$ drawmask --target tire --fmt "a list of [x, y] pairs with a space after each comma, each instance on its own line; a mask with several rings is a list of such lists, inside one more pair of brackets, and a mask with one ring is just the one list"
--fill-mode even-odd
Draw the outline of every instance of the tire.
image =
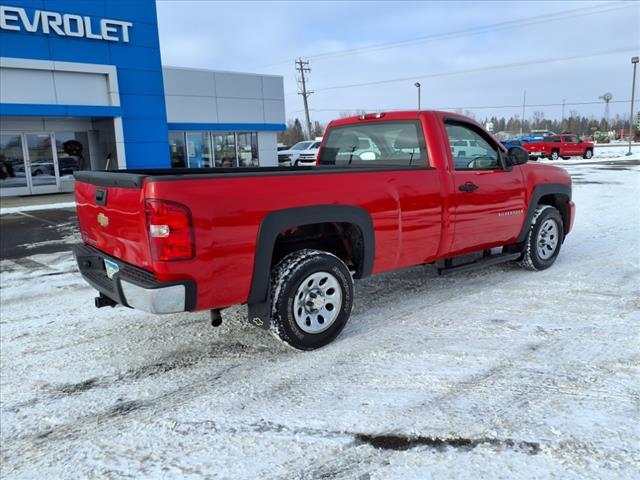
[[559, 153], [557, 150], [553, 150], [550, 157], [551, 160], [556, 161], [559, 159]]
[[350, 316], [353, 300], [353, 280], [351, 274], [345, 264], [333, 254], [317, 250], [306, 249], [289, 254], [273, 268], [271, 285], [272, 305], [271, 332], [278, 338], [292, 347], [301, 350], [311, 350], [319, 348], [333, 341], [343, 329]]
[[591, 149], [587, 149], [584, 154], [583, 157], [585, 159], [591, 159], [593, 156], [593, 151]]
[[526, 239], [522, 257], [519, 263], [523, 268], [534, 271], [544, 270], [550, 267], [555, 261], [560, 251], [564, 236], [564, 228], [562, 218], [558, 210], [552, 206], [546, 205], [539, 205], [535, 210], [530, 228]]

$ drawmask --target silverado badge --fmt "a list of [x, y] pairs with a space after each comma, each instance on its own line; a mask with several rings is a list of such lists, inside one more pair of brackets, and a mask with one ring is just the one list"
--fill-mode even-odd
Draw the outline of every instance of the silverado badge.
[[101, 212], [97, 216], [97, 221], [101, 227], [107, 227], [109, 223], [109, 218]]

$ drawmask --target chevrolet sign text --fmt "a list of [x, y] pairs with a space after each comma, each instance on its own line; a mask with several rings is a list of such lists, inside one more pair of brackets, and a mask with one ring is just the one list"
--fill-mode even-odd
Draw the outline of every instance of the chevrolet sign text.
[[7, 6], [0, 6], [0, 30], [13, 31], [24, 31], [34, 33], [39, 32], [46, 35], [53, 34], [65, 37], [78, 37], [98, 40], [129, 43], [129, 29], [134, 25], [130, 22], [108, 19], [100, 19], [98, 24], [93, 24], [90, 17], [81, 15], [38, 10], [28, 13], [24, 8]]

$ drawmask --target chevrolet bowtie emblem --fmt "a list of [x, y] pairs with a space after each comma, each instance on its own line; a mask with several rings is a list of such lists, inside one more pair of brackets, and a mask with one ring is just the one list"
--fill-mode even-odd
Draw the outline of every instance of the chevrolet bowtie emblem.
[[103, 227], [107, 227], [109, 223], [109, 220], [107, 216], [102, 213], [99, 213], [97, 216], [97, 221], [99, 224], [99, 225]]

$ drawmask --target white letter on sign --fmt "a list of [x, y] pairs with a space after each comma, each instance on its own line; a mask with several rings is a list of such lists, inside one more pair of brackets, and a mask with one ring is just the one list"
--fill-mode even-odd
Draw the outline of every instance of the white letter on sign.
[[20, 14], [20, 11], [24, 12], [24, 9], [11, 7], [0, 6], [0, 29], [18, 31], [20, 31], [20, 27], [17, 25], [12, 25], [7, 22], [11, 21], [17, 21], [19, 17], [15, 14]]
[[[82, 16], [71, 14], [65, 14], [63, 17], [64, 28], [66, 35], [73, 37], [84, 37], [84, 24]], [[72, 21], [75, 22], [74, 28], [72, 30]]]
[[32, 22], [30, 22], [25, 10], [20, 8], [19, 14], [22, 22], [26, 30], [33, 33], [37, 32], [38, 27], [40, 22], [41, 11], [37, 10], [34, 12], [34, 17]]

